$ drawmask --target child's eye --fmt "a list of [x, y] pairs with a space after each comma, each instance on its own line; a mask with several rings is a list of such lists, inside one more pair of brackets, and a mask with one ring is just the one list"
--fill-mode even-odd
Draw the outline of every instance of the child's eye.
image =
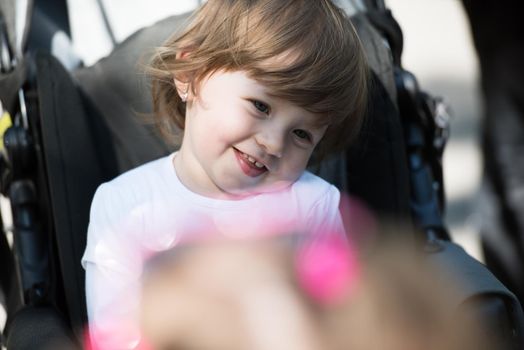
[[300, 129], [297, 129], [292, 132], [298, 137], [298, 138], [304, 141], [311, 141], [312, 139], [311, 134], [304, 130]]
[[261, 112], [268, 115], [270, 110], [268, 105], [262, 102], [257, 100], [253, 100], [252, 102], [256, 109]]

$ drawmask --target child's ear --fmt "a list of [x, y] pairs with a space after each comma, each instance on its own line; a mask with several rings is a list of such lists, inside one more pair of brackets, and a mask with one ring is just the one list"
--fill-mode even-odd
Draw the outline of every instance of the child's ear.
[[[182, 100], [186, 103], [190, 88], [190, 81], [189, 77], [185, 74], [175, 75], [174, 73], [173, 78], [178, 94]], [[183, 51], [178, 53], [177, 52], [176, 58], [179, 59], [187, 59], [190, 53], [189, 51]]]
[[175, 77], [174, 76], [174, 81], [177, 92], [183, 102], [186, 102], [188, 97], [189, 91], [189, 82], [180, 80]]

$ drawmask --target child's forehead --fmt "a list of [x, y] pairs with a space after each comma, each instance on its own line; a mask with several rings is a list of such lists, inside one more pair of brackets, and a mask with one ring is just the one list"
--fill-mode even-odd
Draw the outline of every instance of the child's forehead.
[[257, 93], [263, 95], [270, 96], [272, 95], [272, 91], [271, 87], [259, 80], [249, 70], [243, 69], [217, 69], [206, 76], [201, 82], [207, 85], [211, 83], [215, 89], [223, 89], [225, 88], [233, 92]]
[[220, 68], [208, 73], [207, 75], [201, 78], [197, 84], [199, 86], [212, 84], [215, 89], [227, 89], [233, 92], [237, 92], [242, 91], [246, 93], [255, 93], [270, 97], [278, 98], [275, 93], [274, 89], [269, 84], [265, 83], [260, 78], [260, 73], [254, 74], [250, 69], [234, 68], [236, 69], [228, 68]]

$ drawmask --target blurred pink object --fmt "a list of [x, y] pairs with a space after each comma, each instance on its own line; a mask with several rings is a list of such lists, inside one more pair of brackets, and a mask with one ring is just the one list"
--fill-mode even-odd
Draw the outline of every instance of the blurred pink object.
[[[84, 341], [83, 348], [85, 350], [109, 350], [107, 345], [112, 339], [112, 335], [109, 334], [105, 336], [100, 334], [96, 336], [97, 340], [93, 341], [92, 336], [89, 332], [89, 328], [87, 326], [83, 335], [83, 343]], [[142, 337], [141, 341], [139, 343], [129, 347], [129, 349], [138, 350], [155, 350], [148, 344], [147, 340]]]
[[320, 239], [316, 239], [299, 250], [296, 259], [297, 278], [299, 283], [303, 289], [310, 297], [319, 302], [325, 304], [330, 304], [335, 303], [352, 292], [358, 280], [360, 272], [358, 260], [355, 252], [348, 243], [338, 236], [331, 235], [326, 238]]

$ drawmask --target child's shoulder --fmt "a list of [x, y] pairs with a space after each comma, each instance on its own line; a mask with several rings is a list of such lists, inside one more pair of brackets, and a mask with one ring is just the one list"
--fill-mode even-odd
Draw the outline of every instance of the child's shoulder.
[[306, 170], [292, 186], [292, 191], [297, 194], [301, 197], [307, 198], [313, 201], [323, 198], [327, 196], [339, 196], [339, 192], [336, 187], [320, 177]]
[[171, 155], [170, 155], [149, 162], [127, 171], [121, 174], [115, 178], [99, 186], [97, 192], [105, 191], [111, 193], [108, 195], [114, 195], [123, 196], [132, 201], [139, 201], [145, 199], [142, 197], [151, 195], [158, 190], [162, 191], [170, 168]]
[[158, 159], [150, 161], [135, 168], [129, 170], [121, 174], [109, 182], [121, 186], [126, 186], [140, 184], [144, 182], [148, 182], [152, 180], [157, 180], [164, 177], [166, 173], [166, 169], [170, 168], [170, 162], [172, 158], [172, 154]]

